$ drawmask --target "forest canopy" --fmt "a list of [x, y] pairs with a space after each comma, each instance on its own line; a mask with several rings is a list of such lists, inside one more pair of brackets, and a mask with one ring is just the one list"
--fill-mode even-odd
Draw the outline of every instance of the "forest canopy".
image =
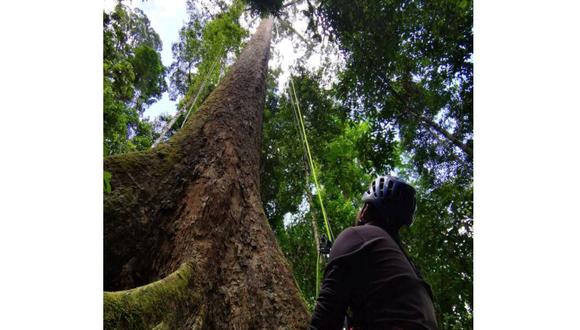
[[[268, 74], [261, 149], [260, 190], [264, 211], [278, 243], [289, 263], [302, 295], [311, 309], [314, 305], [319, 277], [325, 262], [317, 257], [318, 241], [325, 231], [319, 197], [323, 200], [331, 231], [336, 235], [353, 224], [361, 204], [361, 194], [375, 176], [385, 174], [400, 176], [418, 189], [418, 205], [415, 224], [401, 234], [405, 247], [433, 289], [439, 324], [442, 329], [472, 329], [473, 237], [473, 4], [471, 0], [385, 0], [209, 1], [187, 0], [187, 20], [178, 32], [179, 40], [171, 46], [173, 62], [164, 66], [161, 59], [162, 42], [144, 12], [121, 2], [112, 10], [103, 12], [103, 93], [104, 156], [149, 150], [157, 140], [164, 142], [176, 133], [218, 85], [246, 44], [259, 15], [275, 12], [274, 35], [271, 69]], [[143, 115], [146, 109], [161, 98], [164, 92], [177, 102], [176, 108], [152, 120]], [[320, 189], [315, 186], [299, 131], [300, 125], [294, 109], [300, 107]], [[287, 39], [302, 55], [289, 67], [281, 64], [280, 45]], [[292, 82], [297, 99], [289, 93]]]

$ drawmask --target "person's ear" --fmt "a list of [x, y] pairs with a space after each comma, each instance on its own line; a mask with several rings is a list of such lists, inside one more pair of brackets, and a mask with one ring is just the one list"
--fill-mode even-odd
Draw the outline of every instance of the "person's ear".
[[365, 203], [359, 213], [358, 220], [359, 223], [363, 223], [367, 220], [364, 218], [366, 218], [368, 211], [368, 204]]

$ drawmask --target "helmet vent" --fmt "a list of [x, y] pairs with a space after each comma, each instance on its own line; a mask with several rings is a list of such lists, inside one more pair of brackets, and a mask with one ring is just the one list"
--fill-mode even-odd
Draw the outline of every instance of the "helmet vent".
[[391, 196], [393, 188], [393, 181], [389, 181], [387, 187], [387, 195], [390, 196]]

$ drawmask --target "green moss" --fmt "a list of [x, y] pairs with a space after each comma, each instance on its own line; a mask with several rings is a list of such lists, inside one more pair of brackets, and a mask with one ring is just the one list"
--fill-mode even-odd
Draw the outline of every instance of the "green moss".
[[177, 271], [158, 281], [143, 286], [128, 290], [104, 293], [104, 329], [169, 329], [176, 320], [190, 309], [199, 300], [199, 296], [195, 295], [190, 282], [192, 278], [193, 266], [189, 263], [184, 263]]

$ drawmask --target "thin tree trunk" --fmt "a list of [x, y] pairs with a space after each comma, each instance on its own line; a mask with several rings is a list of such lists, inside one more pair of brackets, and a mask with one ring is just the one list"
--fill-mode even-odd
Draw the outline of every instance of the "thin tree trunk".
[[307, 195], [308, 202], [311, 208], [310, 210], [311, 216], [311, 224], [313, 231], [316, 246], [315, 247], [317, 252], [320, 247], [320, 238], [317, 225], [313, 207], [312, 193], [310, 191], [310, 187], [308, 183], [307, 184], [307, 188], [308, 188], [306, 193]]
[[141, 288], [114, 293], [105, 293], [105, 327], [177, 329], [296, 329], [305, 328], [308, 320], [307, 309], [264, 214], [259, 193], [259, 163], [266, 76], [271, 34], [272, 21], [269, 17], [263, 21], [231, 70], [184, 127], [167, 142], [147, 152], [116, 156], [105, 159], [105, 169], [112, 173], [112, 193], [105, 195], [105, 275], [105, 290], [124, 290], [134, 287]]

